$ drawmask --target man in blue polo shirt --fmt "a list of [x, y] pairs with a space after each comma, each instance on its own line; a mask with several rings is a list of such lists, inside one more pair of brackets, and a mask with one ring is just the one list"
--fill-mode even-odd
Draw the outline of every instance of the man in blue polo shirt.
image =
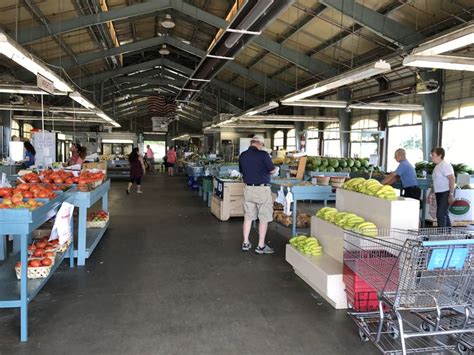
[[243, 240], [242, 251], [248, 251], [252, 248], [249, 237], [253, 220], [259, 219], [259, 242], [255, 252], [258, 254], [271, 254], [275, 251], [265, 243], [265, 239], [269, 222], [273, 220], [273, 203], [270, 186], [270, 181], [271, 175], [277, 172], [268, 153], [263, 150], [264, 144], [264, 137], [257, 135], [252, 138], [250, 148], [241, 154], [239, 160], [239, 167], [246, 185], [244, 188], [244, 207]]
[[418, 185], [416, 174], [414, 167], [406, 159], [406, 151], [401, 148], [395, 151], [395, 160], [400, 163], [396, 170], [396, 171], [387, 176], [382, 182], [382, 184], [387, 184], [391, 185], [395, 183], [400, 180], [403, 189], [402, 196], [415, 199], [420, 200], [421, 196], [421, 191]]

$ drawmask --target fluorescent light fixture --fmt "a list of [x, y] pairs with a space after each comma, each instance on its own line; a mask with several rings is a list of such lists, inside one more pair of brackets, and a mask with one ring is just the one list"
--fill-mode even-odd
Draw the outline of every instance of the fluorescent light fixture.
[[88, 109], [77, 108], [69, 107], [49, 107], [49, 109], [45, 109], [48, 111], [52, 113], [72, 113], [77, 114], [96, 115], [98, 111], [92, 111]]
[[239, 120], [242, 121], [284, 121], [305, 122], [339, 122], [339, 118], [335, 117], [310, 116], [277, 115], [254, 115], [256, 116], [244, 117], [240, 117]]
[[409, 55], [404, 59], [403, 64], [405, 66], [409, 66], [427, 68], [433, 68], [451, 70], [470, 71], [474, 71], [474, 58], [443, 55], [430, 56], [414, 55]]
[[180, 89], [184, 91], [196, 92], [200, 92], [201, 90], [196, 89], [182, 88]]
[[118, 143], [129, 144], [133, 144], [134, 142], [134, 140], [130, 139], [109, 139], [105, 138], [101, 140], [103, 144], [104, 143]]
[[119, 124], [102, 111], [98, 111], [97, 114], [99, 117], [103, 118], [103, 119], [111, 124], [116, 127], [121, 127], [121, 125]]
[[212, 81], [208, 79], [194, 78], [189, 78], [190, 81], [194, 81], [205, 82], [209, 82]]
[[259, 113], [265, 112], [275, 108], [279, 107], [279, 106], [278, 102], [274, 101], [270, 101], [268, 102], [263, 104], [246, 111], [239, 116], [250, 116], [255, 115]]
[[215, 55], [207, 54], [206, 56], [210, 58], [220, 59], [225, 60], [234, 60], [234, 57], [230, 57]]
[[169, 49], [167, 48], [166, 44], [163, 44], [161, 48], [159, 49], [159, 53], [162, 55], [169, 55], [170, 53]]
[[426, 42], [420, 45], [415, 49], [413, 50], [412, 54], [417, 55], [428, 56], [440, 54], [452, 51], [457, 49], [462, 48], [474, 43], [474, 23], [473, 23], [459, 29]]
[[91, 110], [96, 108], [96, 107], [93, 103], [88, 100], [78, 92], [76, 91], [75, 91], [69, 94], [69, 96], [70, 98], [78, 103], [84, 107]]
[[226, 32], [238, 33], [242, 34], [255, 35], [261, 35], [262, 32], [260, 31], [252, 31], [240, 29], [233, 29], [230, 28], [226, 29]]
[[238, 129], [247, 128], [256, 128], [275, 129], [290, 129], [294, 128], [294, 125], [285, 125], [265, 124], [243, 124], [245, 125], [239, 124], [235, 124], [231, 125], [226, 125], [219, 128], [240, 128]]
[[284, 102], [292, 102], [300, 100], [347, 85], [370, 78], [376, 75], [384, 73], [391, 70], [390, 64], [385, 61], [381, 60], [374, 63], [369, 64], [356, 69], [351, 70], [329, 79], [327, 79], [294, 92], [284, 97], [281, 101]]
[[0, 30], [0, 53], [4, 55], [31, 72], [36, 75], [40, 74], [49, 80], [53, 82], [55, 89], [65, 92], [73, 91], [70, 85], [65, 82], [64, 80], [51, 70], [45, 66], [42, 62], [27, 51], [7, 35], [4, 31]]
[[348, 102], [339, 100], [332, 100], [312, 99], [305, 99], [307, 100], [302, 100], [287, 102], [282, 102], [281, 104], [285, 106], [293, 106], [310, 107], [314, 107], [337, 108], [346, 108], [348, 104]]
[[189, 134], [185, 134], [181, 135], [177, 137], [172, 138], [172, 141], [181, 140], [189, 140], [187, 139], [191, 138]]
[[422, 105], [414, 104], [406, 104], [386, 103], [360, 103], [354, 104], [349, 105], [349, 108], [354, 109], [381, 110], [385, 110], [404, 111], [423, 111], [424, 107]]
[[44, 119], [46, 121], [64, 122], [87, 123], [103, 123], [103, 121], [98, 118], [83, 117], [53, 116], [43, 116], [45, 117], [39, 116], [30, 116], [18, 115], [14, 115], [13, 118], [14, 119], [30, 121], [40, 121]]
[[[50, 95], [50, 94], [40, 89], [36, 86], [30, 85], [22, 85], [4, 84], [0, 84], [0, 93], [24, 94], [41, 95]], [[67, 92], [56, 91], [55, 90], [54, 95], [67, 95]]]

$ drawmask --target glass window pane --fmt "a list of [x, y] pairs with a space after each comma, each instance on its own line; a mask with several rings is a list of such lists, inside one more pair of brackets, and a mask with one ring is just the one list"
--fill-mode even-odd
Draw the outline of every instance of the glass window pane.
[[388, 171], [394, 171], [398, 165], [394, 158], [395, 151], [399, 148], [405, 148], [407, 155], [407, 160], [414, 165], [416, 163], [423, 160], [422, 141], [422, 128], [420, 124], [415, 126], [397, 127], [390, 127], [388, 133], [387, 167]]
[[288, 151], [292, 151], [296, 150], [296, 134], [295, 129], [292, 129], [288, 131], [287, 136], [287, 149]]
[[274, 135], [274, 148], [275, 150], [279, 149], [283, 149], [284, 145], [284, 132], [282, 131], [276, 131]]
[[341, 155], [340, 144], [340, 140], [338, 139], [336, 140], [325, 140], [324, 143], [324, 154], [325, 156], [336, 157], [340, 157]]
[[376, 154], [377, 152], [377, 148], [378, 144], [374, 142], [363, 142], [365, 143], [358, 142], [354, 142], [356, 143], [351, 143], [351, 157], [368, 158], [369, 158], [371, 154]]
[[472, 167], [474, 167], [474, 156], [472, 153], [472, 144], [470, 150], [465, 142], [472, 142], [472, 132], [474, 131], [474, 119], [460, 119], [458, 120], [454, 120], [444, 121], [443, 124], [442, 145], [446, 152], [446, 159], [452, 163], [457, 163], [455, 164], [463, 163]]

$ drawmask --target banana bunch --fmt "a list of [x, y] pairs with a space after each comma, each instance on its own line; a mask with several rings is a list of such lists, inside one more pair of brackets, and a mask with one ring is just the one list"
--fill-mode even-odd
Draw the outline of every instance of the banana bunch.
[[375, 196], [381, 198], [389, 200], [397, 200], [397, 195], [394, 188], [392, 186], [388, 185], [384, 185], [383, 187], [378, 190], [375, 194]]
[[378, 233], [377, 227], [374, 223], [365, 221], [363, 218], [353, 213], [343, 212], [338, 210], [334, 208], [325, 207], [318, 211], [316, 214], [317, 217], [326, 221], [334, 224], [346, 230], [351, 230], [356, 232], [367, 236], [376, 237]]
[[318, 256], [323, 255], [323, 248], [319, 244], [318, 240], [314, 237], [300, 236], [296, 236], [290, 239], [289, 243], [299, 250], [305, 254], [313, 256]]
[[363, 185], [366, 181], [364, 178], [354, 178], [349, 180], [348, 180], [343, 184], [343, 188], [348, 190], [357, 191], [357, 192], [361, 189]]
[[380, 182], [374, 179], [368, 179], [364, 184], [362, 188], [361, 188], [359, 192], [372, 196], [376, 196], [375, 195], [383, 186]]
[[377, 237], [378, 233], [377, 227], [374, 223], [368, 222], [365, 222], [358, 224], [354, 229], [355, 232], [369, 237]]

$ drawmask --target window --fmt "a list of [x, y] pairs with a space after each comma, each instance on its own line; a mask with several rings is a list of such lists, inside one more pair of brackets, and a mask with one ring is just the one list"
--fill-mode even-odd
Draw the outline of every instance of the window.
[[356, 157], [367, 158], [372, 154], [376, 154], [377, 152], [378, 144], [377, 139], [373, 136], [378, 130], [378, 121], [374, 118], [361, 118], [352, 123], [351, 128], [351, 141], [350, 152], [352, 157]]
[[280, 149], [280, 150], [284, 148], [284, 132], [282, 131], [276, 131], [274, 135], [274, 150]]
[[295, 129], [292, 129], [287, 132], [287, 151], [292, 151], [296, 150], [296, 133]]
[[11, 137], [15, 136], [19, 138], [20, 136], [20, 127], [18, 122], [14, 120], [12, 120], [11, 123]]
[[319, 133], [316, 127], [309, 127], [306, 134], [306, 152], [308, 156], [318, 156], [320, 155], [319, 148]]
[[33, 128], [34, 127], [30, 124], [26, 123], [23, 126], [23, 138], [25, 138], [29, 140], [31, 139], [31, 131]]
[[339, 123], [331, 123], [326, 126], [323, 134], [324, 136], [324, 156], [341, 157], [340, 137], [339, 128]]
[[398, 165], [394, 158], [394, 152], [399, 148], [405, 148], [407, 155], [407, 160], [414, 165], [416, 163], [423, 160], [421, 114], [417, 112], [411, 113], [391, 113], [389, 117], [387, 160], [387, 171], [394, 171]]
[[442, 141], [442, 145], [446, 152], [446, 158], [449, 162], [458, 164], [463, 163], [471, 167], [474, 167], [474, 157], [472, 154], [472, 149], [468, 148], [466, 143], [472, 141], [472, 133], [474, 130], [474, 119], [454, 119], [443, 122]]

